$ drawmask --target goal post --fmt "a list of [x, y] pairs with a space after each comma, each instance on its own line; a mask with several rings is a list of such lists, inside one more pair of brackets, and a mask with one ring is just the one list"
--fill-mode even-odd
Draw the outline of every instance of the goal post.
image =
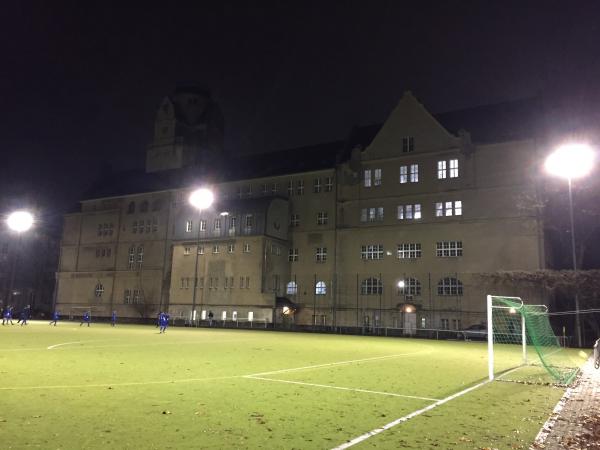
[[488, 355], [488, 380], [498, 379], [497, 373], [505, 379], [509, 372], [519, 381], [534, 382], [542, 382], [550, 376], [550, 382], [568, 385], [575, 377], [578, 371], [578, 364], [573, 361], [570, 352], [561, 346], [559, 338], [555, 335], [549, 320], [548, 308], [544, 305], [527, 304], [519, 297], [487, 295], [487, 333]]

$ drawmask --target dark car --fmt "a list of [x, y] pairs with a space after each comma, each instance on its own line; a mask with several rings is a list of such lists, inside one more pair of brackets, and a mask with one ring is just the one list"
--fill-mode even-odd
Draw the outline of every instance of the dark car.
[[461, 331], [458, 338], [462, 337], [466, 340], [487, 340], [487, 324], [476, 324], [468, 327]]

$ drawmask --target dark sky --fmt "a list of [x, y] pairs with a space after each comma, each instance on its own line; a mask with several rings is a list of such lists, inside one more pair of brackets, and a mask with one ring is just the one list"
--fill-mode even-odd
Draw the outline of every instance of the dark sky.
[[4, 194], [33, 192], [40, 202], [46, 202], [59, 209], [80, 198], [86, 186], [108, 162], [118, 169], [143, 166], [145, 148], [151, 136], [155, 109], [178, 81], [197, 80], [211, 89], [226, 118], [226, 147], [233, 153], [264, 151], [334, 140], [346, 136], [352, 125], [382, 122], [405, 90], [410, 88], [433, 113], [531, 96], [541, 93], [582, 99], [599, 98], [600, 62], [600, 1], [511, 2], [471, 1], [408, 2], [368, 1], [224, 2], [192, 2], [193, 8], [178, 2], [165, 2], [159, 7], [146, 2], [133, 6], [107, 2], [4, 2], [0, 22], [0, 149], [3, 159], [0, 181]]

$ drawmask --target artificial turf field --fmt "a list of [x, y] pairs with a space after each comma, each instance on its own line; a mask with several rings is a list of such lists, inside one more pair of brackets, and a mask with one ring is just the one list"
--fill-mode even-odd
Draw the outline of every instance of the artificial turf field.
[[[484, 381], [487, 375], [487, 351], [484, 343], [238, 330], [171, 328], [162, 336], [154, 326], [92, 324], [90, 328], [71, 322], [60, 322], [56, 328], [45, 322], [32, 322], [27, 326], [0, 326], [0, 434], [3, 448], [80, 449], [107, 448], [174, 449], [231, 448], [331, 449]], [[491, 382], [362, 441], [352, 448], [467, 449], [495, 448], [500, 449], [527, 448], [563, 393], [563, 389], [547, 385]], [[521, 350], [516, 346], [504, 349], [505, 364]], [[583, 363], [587, 355], [572, 353]]]

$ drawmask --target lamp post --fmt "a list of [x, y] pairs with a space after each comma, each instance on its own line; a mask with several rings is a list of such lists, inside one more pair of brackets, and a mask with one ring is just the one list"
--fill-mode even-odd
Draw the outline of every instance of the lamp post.
[[196, 319], [196, 299], [198, 284], [198, 252], [200, 244], [201, 219], [200, 219], [202, 211], [209, 208], [212, 204], [214, 200], [214, 194], [210, 189], [204, 188], [200, 188], [190, 193], [189, 202], [198, 212], [198, 229], [197, 234], [195, 256], [194, 279], [192, 306], [192, 323], [195, 323]]
[[7, 217], [6, 222], [8, 228], [17, 233], [18, 237], [17, 251], [13, 258], [10, 275], [9, 288], [7, 299], [7, 306], [11, 305], [12, 303], [14, 284], [17, 262], [19, 254], [22, 233], [26, 232], [32, 227], [34, 220], [33, 215], [26, 211], [20, 210], [22, 211], [16, 211], [12, 213]]
[[[573, 272], [577, 273], [574, 220], [572, 190], [572, 179], [581, 178], [589, 173], [593, 165], [594, 159], [594, 153], [589, 145], [581, 143], [572, 143], [563, 145], [558, 148], [551, 154], [547, 158], [545, 162], [545, 168], [548, 173], [562, 178], [566, 178], [568, 182], [569, 212], [570, 220], [572, 262]], [[579, 300], [577, 290], [575, 296], [575, 324], [578, 346], [582, 347], [582, 336], [581, 332]]]

